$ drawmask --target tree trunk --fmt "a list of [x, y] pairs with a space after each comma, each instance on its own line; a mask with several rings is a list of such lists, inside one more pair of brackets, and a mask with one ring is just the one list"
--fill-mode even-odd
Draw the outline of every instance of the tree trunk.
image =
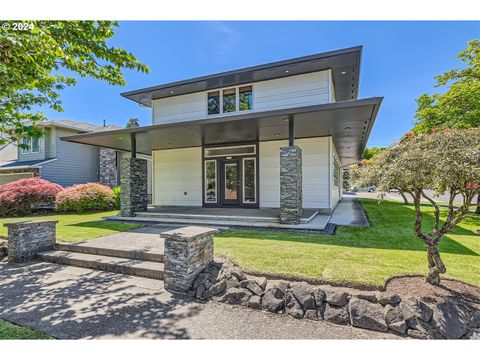
[[480, 195], [477, 195], [477, 204], [475, 212], [476, 214], [480, 214]]
[[408, 205], [409, 203], [407, 198], [403, 192], [399, 192], [399, 193], [403, 199], [404, 203], [404, 204]]
[[446, 273], [446, 268], [441, 258], [436, 245], [428, 245], [428, 260], [429, 272], [426, 279], [429, 284], [436, 285], [440, 285], [440, 274]]

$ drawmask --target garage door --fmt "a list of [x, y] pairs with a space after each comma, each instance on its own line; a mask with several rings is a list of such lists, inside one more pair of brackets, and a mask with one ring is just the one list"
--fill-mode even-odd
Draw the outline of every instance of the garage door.
[[33, 173], [19, 173], [17, 174], [0, 174], [0, 185], [1, 185], [14, 181], [25, 178], [30, 178], [34, 177]]

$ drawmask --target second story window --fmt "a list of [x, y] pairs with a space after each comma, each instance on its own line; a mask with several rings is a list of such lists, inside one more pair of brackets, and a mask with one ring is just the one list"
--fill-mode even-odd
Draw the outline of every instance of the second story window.
[[32, 138], [31, 143], [31, 149], [32, 153], [39, 153], [40, 151], [40, 138]]
[[236, 109], [236, 89], [234, 88], [230, 88], [232, 89], [227, 89], [223, 90], [223, 112], [226, 113], [238, 111]]
[[31, 150], [31, 139], [29, 138], [23, 138], [22, 140], [22, 144], [26, 147], [23, 147], [21, 150], [22, 154], [30, 154]]
[[26, 148], [22, 148], [21, 152], [24, 154], [39, 153], [40, 151], [40, 138], [23, 138], [22, 140], [22, 144], [26, 146]]
[[245, 111], [253, 110], [253, 89], [251, 85], [243, 86], [208, 92], [207, 97], [207, 111], [208, 115], [224, 114]]

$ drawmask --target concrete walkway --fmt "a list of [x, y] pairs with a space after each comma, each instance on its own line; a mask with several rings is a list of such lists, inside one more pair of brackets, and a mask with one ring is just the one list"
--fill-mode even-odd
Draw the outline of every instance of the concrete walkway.
[[164, 290], [162, 281], [134, 277], [54, 264], [35, 262], [23, 266], [0, 263], [0, 318], [39, 330], [58, 338], [67, 339], [139, 338], [146, 339], [325, 339], [368, 339], [399, 338], [394, 335], [374, 332], [346, 326], [338, 326], [322, 321], [296, 320], [287, 316], [272, 314], [215, 302], [202, 303], [194, 302], [184, 297], [173, 296]]
[[364, 211], [359, 202], [357, 195], [353, 193], [344, 193], [342, 196], [342, 200], [337, 206], [334, 210], [330, 219], [329, 222], [340, 226], [353, 226], [368, 227], [369, 225], [367, 218]]

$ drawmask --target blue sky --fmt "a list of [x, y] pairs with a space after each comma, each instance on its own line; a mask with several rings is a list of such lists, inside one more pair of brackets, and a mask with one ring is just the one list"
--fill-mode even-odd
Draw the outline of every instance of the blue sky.
[[359, 97], [384, 96], [384, 100], [369, 140], [369, 146], [387, 146], [410, 129], [414, 123], [415, 99], [425, 92], [432, 92], [434, 83], [434, 76], [462, 64], [455, 56], [465, 48], [467, 41], [480, 36], [480, 22], [336, 22], [330, 21], [308, 22], [137, 22], [121, 22], [112, 44], [127, 49], [150, 67], [151, 73], [147, 75], [130, 71], [124, 73], [128, 85], [124, 87], [112, 86], [93, 79], [80, 79], [76, 86], [62, 91], [64, 113], [43, 110], [51, 120], [64, 118], [100, 124], [105, 117], [108, 123], [124, 126], [130, 117], [138, 117], [142, 125], [150, 125], [150, 111], [120, 96], [121, 92], [202, 75], [353, 46], [363, 45], [363, 51]]

